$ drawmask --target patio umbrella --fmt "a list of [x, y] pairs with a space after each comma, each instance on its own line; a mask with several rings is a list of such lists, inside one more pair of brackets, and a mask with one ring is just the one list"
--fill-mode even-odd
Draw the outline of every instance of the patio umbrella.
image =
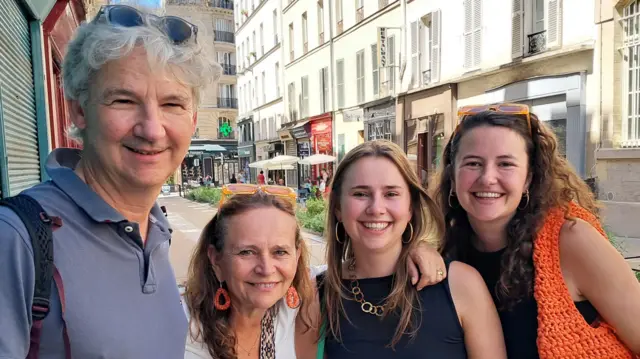
[[299, 164], [306, 165], [315, 165], [333, 162], [336, 160], [336, 157], [328, 155], [322, 154], [317, 154], [310, 156], [303, 159], [298, 162]]

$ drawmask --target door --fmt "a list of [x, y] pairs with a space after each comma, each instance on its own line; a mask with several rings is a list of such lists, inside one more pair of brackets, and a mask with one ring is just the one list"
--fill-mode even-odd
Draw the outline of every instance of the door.
[[29, 21], [26, 14], [14, 0], [0, 0], [0, 72], [0, 177], [2, 181], [2, 191], [1, 195], [5, 197], [15, 195], [27, 188], [40, 182], [41, 178], [37, 131], [36, 106], [34, 88]]

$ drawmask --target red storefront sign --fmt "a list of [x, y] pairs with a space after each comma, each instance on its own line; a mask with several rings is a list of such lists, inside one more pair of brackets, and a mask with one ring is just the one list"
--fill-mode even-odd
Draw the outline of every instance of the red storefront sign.
[[[328, 113], [310, 118], [311, 128], [311, 136], [310, 140], [313, 154], [320, 154], [333, 155], [332, 128], [332, 113]], [[312, 177], [314, 181], [320, 176], [322, 168], [326, 170], [330, 173], [333, 173], [332, 163], [328, 163], [312, 166]]]

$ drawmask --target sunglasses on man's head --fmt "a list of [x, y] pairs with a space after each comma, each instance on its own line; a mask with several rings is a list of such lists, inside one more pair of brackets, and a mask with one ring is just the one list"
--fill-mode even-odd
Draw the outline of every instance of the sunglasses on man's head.
[[458, 116], [460, 120], [454, 132], [454, 136], [458, 131], [460, 126], [466, 117], [478, 114], [487, 111], [492, 111], [494, 112], [512, 115], [522, 115], [526, 118], [529, 131], [529, 134], [532, 134], [529, 106], [522, 104], [518, 104], [504, 103], [506, 104], [490, 105], [472, 105], [461, 107], [458, 111]]
[[239, 184], [229, 184], [223, 186], [221, 195], [220, 206], [221, 206], [225, 203], [227, 199], [235, 195], [252, 195], [261, 192], [278, 197], [283, 198], [291, 202], [295, 208], [297, 198], [297, 194], [292, 188], [283, 186], [269, 185]]
[[106, 5], [101, 7], [99, 12], [94, 19], [93, 22], [105, 21], [109, 24], [125, 27], [132, 27], [148, 25], [154, 26], [163, 31], [174, 44], [183, 44], [192, 38], [197, 43], [197, 34], [198, 30], [197, 26], [192, 24], [181, 18], [174, 16], [167, 16], [161, 17], [151, 14], [145, 14], [130, 6], [124, 5]]

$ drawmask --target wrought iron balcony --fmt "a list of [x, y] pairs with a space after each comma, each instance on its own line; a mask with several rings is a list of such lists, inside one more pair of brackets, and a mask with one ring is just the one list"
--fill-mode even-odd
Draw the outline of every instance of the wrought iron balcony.
[[542, 52], [546, 50], [546, 30], [534, 33], [528, 35], [528, 44], [529, 42], [528, 53], [530, 55]]
[[214, 30], [214, 40], [217, 41], [230, 43], [234, 43], [235, 41], [235, 37], [233, 32]]
[[232, 75], [230, 76], [236, 75], [236, 66], [234, 65], [223, 63], [221, 64], [220, 64], [223, 70], [223, 74], [226, 75]]
[[221, 108], [230, 108], [237, 109], [238, 107], [238, 103], [237, 98], [219, 97], [217, 99], [218, 107]]
[[209, 0], [208, 5], [211, 7], [215, 7], [220, 8], [233, 10], [234, 6], [234, 2], [231, 0]]

